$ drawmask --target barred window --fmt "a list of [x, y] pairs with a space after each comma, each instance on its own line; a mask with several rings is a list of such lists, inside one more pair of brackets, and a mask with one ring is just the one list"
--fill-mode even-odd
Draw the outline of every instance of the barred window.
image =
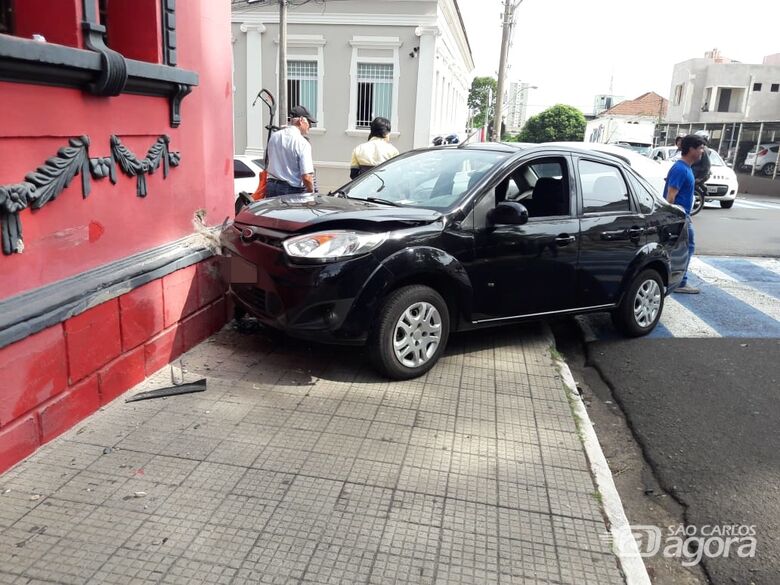
[[393, 64], [378, 64], [358, 63], [357, 78], [357, 114], [356, 127], [360, 128], [369, 127], [371, 120], [378, 116], [390, 119], [392, 114], [393, 82]]
[[317, 113], [318, 95], [318, 65], [317, 61], [310, 61], [294, 60], [287, 62], [287, 90], [288, 98], [287, 111], [289, 112], [291, 108], [297, 105], [303, 105], [311, 113], [316, 117]]
[[13, 7], [12, 0], [0, 0], [0, 33], [7, 34], [14, 34], [13, 17]]

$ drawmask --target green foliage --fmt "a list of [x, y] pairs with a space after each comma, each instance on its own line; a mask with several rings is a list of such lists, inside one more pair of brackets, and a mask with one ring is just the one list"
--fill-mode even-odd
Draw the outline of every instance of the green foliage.
[[484, 126], [486, 114], [493, 109], [492, 104], [488, 104], [488, 94], [492, 91], [492, 100], [495, 101], [495, 97], [497, 90], [497, 80], [492, 77], [477, 77], [473, 80], [468, 97], [468, 107], [472, 110], [479, 110], [472, 120], [472, 127], [476, 128]]
[[587, 121], [581, 111], [571, 106], [558, 104], [528, 119], [517, 139], [521, 142], [537, 143], [555, 141], [583, 141]]

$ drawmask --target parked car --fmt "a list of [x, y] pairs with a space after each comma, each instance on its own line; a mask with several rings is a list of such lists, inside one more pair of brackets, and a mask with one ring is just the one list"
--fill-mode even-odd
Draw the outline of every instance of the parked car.
[[759, 172], [767, 176], [773, 176], [775, 172], [775, 168], [778, 157], [778, 152], [780, 145], [776, 143], [770, 144], [762, 144], [757, 147], [756, 151], [752, 151], [747, 154], [742, 168], [748, 172], [755, 166], [755, 172]]
[[[738, 186], [738, 180], [736, 174], [715, 150], [709, 149], [708, 153], [711, 165], [711, 176], [704, 184], [707, 191], [705, 201], [718, 201], [723, 209], [731, 209], [737, 196]], [[674, 146], [655, 147], [651, 155], [652, 159], [660, 162], [666, 174], [676, 159], [680, 157], [679, 150]]]
[[304, 194], [261, 200], [243, 208], [233, 223], [224, 228], [221, 237], [231, 291], [236, 303], [267, 325], [297, 337], [330, 343], [367, 345], [372, 363], [389, 378], [406, 379], [424, 374], [442, 356], [450, 333], [560, 315], [609, 310], [621, 331], [630, 336], [646, 335], [656, 326], [663, 309], [665, 295], [680, 284], [687, 257], [687, 218], [682, 210], [663, 201], [646, 181], [618, 156], [569, 146], [541, 145], [526, 148], [509, 144], [480, 143], [410, 151], [378, 166], [328, 196]]
[[264, 162], [261, 158], [243, 155], [234, 155], [234, 196], [237, 197], [239, 193], [243, 191], [250, 194], [254, 193], [258, 186], [259, 182], [259, 177], [264, 167]]
[[611, 144], [636, 152], [643, 156], [649, 156], [652, 149], [652, 145], [650, 144], [634, 142], [619, 141]]
[[662, 196], [665, 184], [667, 170], [659, 164], [648, 157], [630, 149], [612, 144], [568, 142], [551, 143], [552, 144], [588, 149], [606, 153], [617, 157], [639, 174], [651, 185], [660, 197]]

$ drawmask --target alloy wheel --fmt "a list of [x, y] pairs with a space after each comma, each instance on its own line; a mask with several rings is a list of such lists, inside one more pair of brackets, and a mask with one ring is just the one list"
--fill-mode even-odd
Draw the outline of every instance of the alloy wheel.
[[402, 365], [411, 368], [416, 368], [428, 362], [435, 354], [441, 342], [442, 328], [441, 315], [433, 304], [426, 302], [416, 302], [408, 307], [400, 316], [394, 328], [393, 345], [395, 356]]
[[661, 291], [657, 282], [652, 279], [648, 279], [641, 284], [637, 291], [634, 301], [634, 317], [637, 323], [641, 327], [646, 328], [650, 326], [655, 322], [661, 307]]

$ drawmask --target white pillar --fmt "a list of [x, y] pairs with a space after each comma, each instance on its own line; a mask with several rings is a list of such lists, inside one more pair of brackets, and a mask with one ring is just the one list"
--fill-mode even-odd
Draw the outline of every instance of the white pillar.
[[262, 35], [267, 28], [262, 24], [254, 25], [241, 24], [240, 30], [246, 34], [246, 97], [247, 101], [246, 110], [246, 135], [247, 139], [245, 155], [261, 156], [264, 151], [263, 109], [265, 105], [259, 101], [255, 106], [251, 105], [263, 87], [262, 74]]
[[418, 73], [415, 112], [413, 144], [414, 148], [423, 147], [428, 145], [431, 129], [433, 105], [433, 88], [436, 45], [436, 39], [441, 33], [437, 26], [425, 27], [416, 27], [415, 34], [420, 38], [418, 58]]

